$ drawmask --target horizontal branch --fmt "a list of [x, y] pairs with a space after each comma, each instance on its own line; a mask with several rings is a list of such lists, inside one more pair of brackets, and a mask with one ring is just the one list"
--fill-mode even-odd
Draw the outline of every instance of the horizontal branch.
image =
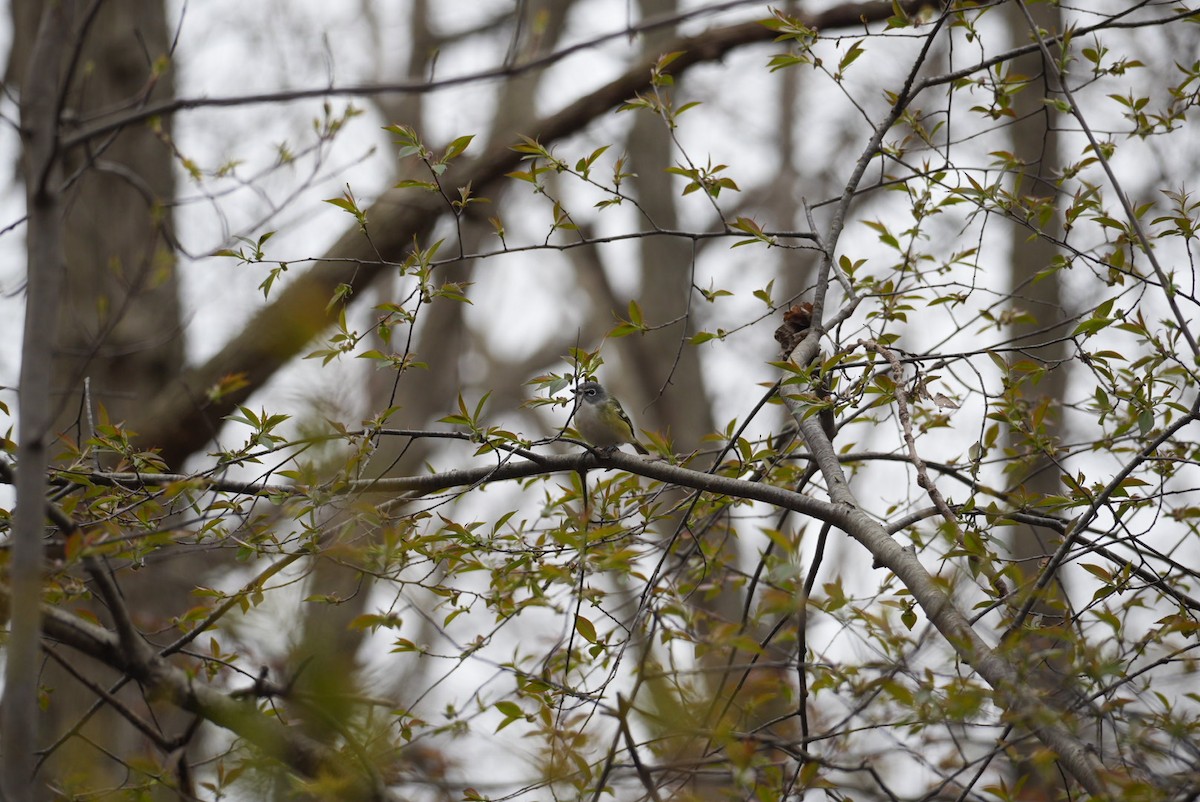
[[[1019, 681], [1016, 667], [985, 643], [962, 612], [921, 563], [912, 547], [902, 547], [879, 522], [863, 510], [845, 485], [837, 483], [830, 502], [779, 487], [700, 472], [658, 460], [650, 460], [620, 452], [602, 456], [586, 451], [567, 455], [536, 455], [537, 461], [513, 458], [499, 464], [444, 472], [427, 476], [379, 479], [362, 485], [363, 492], [424, 494], [454, 488], [562, 472], [617, 468], [654, 480], [724, 496], [759, 501], [806, 515], [842, 530], [865, 547], [874, 559], [873, 566], [887, 568], [904, 584], [932, 624], [966, 663], [974, 667], [996, 692], [996, 702], [1053, 748], [1074, 776], [1092, 793], [1103, 793], [1098, 764], [1080, 740], [1059, 724], [1045, 722], [1045, 700], [1034, 698]], [[56, 608], [47, 608], [44, 634], [127, 673], [176, 704], [238, 734], [307, 777], [324, 768], [342, 765], [336, 752], [262, 715], [255, 707], [193, 680], [158, 654], [130, 655], [116, 635]], [[800, 424], [819, 462], [837, 464], [837, 457], [815, 418], [804, 418]], [[109, 475], [113, 482], [152, 479], [153, 475]], [[830, 465], [821, 465], [828, 477]]]
[[[123, 110], [63, 139], [66, 148], [79, 146], [90, 140], [151, 119], [169, 116], [181, 111], [209, 108], [234, 108], [253, 105], [283, 104], [318, 98], [345, 97], [373, 97], [385, 95], [423, 95], [461, 86], [512, 79], [528, 73], [545, 69], [573, 55], [594, 49], [608, 42], [682, 23], [699, 17], [716, 15], [760, 0], [732, 0], [724, 3], [702, 7], [676, 14], [662, 15], [622, 29], [608, 32], [523, 62], [439, 79], [424, 79], [387, 83], [369, 83], [344, 86], [323, 86], [274, 92], [218, 97], [177, 98], [129, 111]], [[769, 38], [773, 35], [763, 28], [763, 39]]]
[[[420, 476], [339, 482], [335, 492], [339, 495], [370, 493], [394, 494], [404, 492], [419, 494], [500, 481], [506, 481], [566, 470], [574, 471], [586, 466], [569, 457], [567, 466], [538, 454], [535, 462], [512, 463], [502, 468], [490, 466]], [[119, 486], [131, 489], [189, 483], [204, 491], [263, 496], [292, 497], [306, 495], [311, 489], [300, 485], [213, 479], [200, 475], [121, 472], [86, 472], [55, 470], [54, 477], [98, 485]], [[1200, 600], [1166, 583], [1161, 576], [1085, 536], [1084, 531], [1105, 534], [1076, 524], [1073, 537], [1089, 551], [1094, 552], [1154, 586], [1189, 609], [1200, 612]], [[1048, 528], [1062, 535], [1073, 525], [1067, 519], [1050, 515], [1011, 511], [1005, 515], [1012, 520]], [[1005, 501], [1007, 494], [962, 476], [958, 466], [936, 462], [927, 462], [927, 467]], [[906, 457], [894, 453], [869, 451], [840, 453], [837, 457], [842, 464], [877, 461], [908, 462]], [[938, 514], [937, 508], [929, 507], [889, 521], [885, 529], [890, 536]], [[468, 440], [470, 435], [454, 432], [410, 430], [402, 432], [404, 436], [421, 437], [437, 436]], [[51, 505], [48, 509], [51, 518], [67, 533], [75, 524], [64, 525], [54, 515], [62, 513]], [[11, 481], [8, 466], [0, 461], [0, 481]], [[207, 628], [210, 621], [200, 624], [184, 641], [189, 641]], [[1188, 570], [1164, 555], [1159, 555], [1170, 566], [1183, 571]], [[809, 460], [811, 455], [800, 452], [790, 455], [793, 460]], [[248, 587], [257, 587], [263, 577], [257, 577]]]
[[[513, 448], [514, 456], [529, 457], [495, 464], [439, 472], [435, 474], [350, 481], [338, 485], [338, 494], [427, 494], [455, 488], [469, 488], [488, 483], [529, 478], [536, 476], [609, 467], [619, 467], [644, 477], [705, 492], [765, 502], [841, 526], [845, 521], [838, 506], [783, 488], [699, 472], [660, 461], [635, 458], [620, 452], [604, 458], [587, 451], [571, 454], [541, 454]], [[212, 480], [183, 474], [87, 473], [78, 476], [90, 483], [136, 488], [148, 485], [165, 485], [187, 482], [196, 483], [197, 489], [258, 495], [298, 496], [309, 492], [310, 488], [291, 485], [235, 482], [226, 480]], [[66, 472], [59, 472], [58, 476], [71, 476]]]

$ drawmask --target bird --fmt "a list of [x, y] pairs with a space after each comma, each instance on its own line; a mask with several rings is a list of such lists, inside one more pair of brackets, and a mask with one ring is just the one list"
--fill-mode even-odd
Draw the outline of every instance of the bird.
[[578, 399], [574, 416], [574, 426], [587, 442], [599, 449], [615, 450], [622, 444], [629, 443], [639, 454], [648, 455], [648, 451], [638, 440], [631, 421], [616, 398], [610, 395], [601, 384], [595, 381], [584, 381], [574, 393]]

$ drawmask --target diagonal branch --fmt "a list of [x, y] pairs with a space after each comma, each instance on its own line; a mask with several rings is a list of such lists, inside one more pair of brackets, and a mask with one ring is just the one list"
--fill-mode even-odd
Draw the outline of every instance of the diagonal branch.
[[[335, 777], [345, 782], [346, 799], [380, 799], [384, 798], [363, 775], [336, 751], [258, 710], [252, 701], [239, 700], [191, 676], [162, 657], [153, 654], [144, 660], [131, 659], [116, 635], [56, 607], [42, 606], [44, 636], [70, 647], [130, 676], [144, 686], [148, 693], [195, 714], [242, 737], [270, 758], [277, 760], [299, 774], [308, 778]], [[8, 587], [0, 587], [0, 594], [8, 595]]]
[[[93, 681], [70, 660], [65, 657], [56, 649], [44, 645], [44, 652], [77, 681], [95, 694], [99, 701], [113, 709], [140, 732], [159, 749], [167, 751], [169, 741], [162, 732], [123, 702], [116, 694]], [[72, 728], [72, 732], [78, 733], [78, 728]]]
[[[933, 581], [911, 547], [901, 547], [882, 524], [868, 514], [852, 492], [832, 442], [817, 415], [808, 415], [807, 405], [793, 395], [782, 394], [826, 483], [830, 500], [840, 511], [844, 524], [832, 516], [823, 519], [843, 530], [872, 554], [875, 566], [889, 568], [911, 593], [932, 624], [961, 658], [975, 669], [994, 690], [996, 703], [1036, 734], [1041, 741], [1056, 752], [1063, 765], [1088, 792], [1098, 796], [1107, 794], [1101, 765], [1085, 743], [1060, 724], [1047, 721], [1046, 708], [1053, 700], [1033, 698], [1014, 665], [985, 643], [947, 593]], [[878, 123], [849, 177], [827, 233], [821, 243], [824, 250], [813, 311], [813, 325], [805, 338], [796, 345], [789, 357], [797, 365], [808, 365], [817, 356], [821, 334], [829, 328], [823, 308], [838, 242], [851, 201], [868, 164], [877, 156], [884, 137], [924, 85], [917, 81], [918, 73], [945, 19], [944, 15], [929, 34], [888, 114]], [[831, 321], [843, 320], [858, 302], [852, 297]]]
[[873, 555], [874, 565], [890, 569], [910, 592], [932, 624], [965, 662], [973, 667], [994, 690], [996, 704], [1037, 735], [1040, 740], [1054, 751], [1069, 773], [1091, 794], [1104, 798], [1107, 791], [1102, 775], [1103, 767], [1085, 743], [1060, 724], [1050, 722], [1046, 710], [1054, 701], [1032, 693], [1027, 683], [1023, 683], [1015, 666], [984, 642], [946, 592], [934, 582], [911, 547], [901, 547], [881, 524], [865, 512], [851, 490], [840, 467], [833, 445], [816, 416], [805, 416], [801, 404], [788, 400], [807, 443], [822, 470], [828, 484], [831, 500], [842, 509], [847, 525], [836, 524]]
[[[262, 385], [286, 362], [296, 356], [308, 341], [337, 320], [342, 306], [329, 303], [340, 285], [348, 286], [353, 300], [377, 279], [393, 273], [394, 267], [381, 265], [379, 260], [402, 261], [414, 242], [422, 241], [446, 212], [445, 205], [417, 193], [393, 190], [385, 194], [366, 212], [372, 234], [369, 243], [356, 225], [347, 231], [316, 266], [292, 283], [243, 327], [242, 333], [204, 364], [190, 369], [147, 404], [145, 416], [128, 422], [140, 445], [159, 448], [168, 465], [176, 466], [214, 437], [222, 418]], [[556, 113], [531, 123], [526, 133], [545, 146], [577, 132], [648, 85], [656, 58], [645, 58], [632, 66], [621, 76]], [[739, 47], [770, 42], [775, 33], [754, 21], [716, 29], [670, 42], [663, 50], [682, 53], [670, 66], [676, 76], [697, 65], [718, 60]], [[472, 186], [476, 195], [498, 191], [497, 183], [518, 165], [522, 156], [500, 141], [479, 157], [446, 174], [455, 186]], [[853, 26], [890, 17], [895, 12], [892, 2], [847, 3], [807, 17], [804, 24], [823, 29]], [[205, 402], [205, 391], [229, 375], [241, 375], [247, 384], [215, 401]], [[910, 0], [903, 5], [915, 7], [920, 3]]]
[[1060, 63], [1051, 53], [1046, 38], [1035, 22], [1028, 9], [1025, 0], [1018, 0], [1017, 5], [1028, 24], [1045, 61], [1049, 68], [1054, 70], [1059, 89], [1065, 98], [1069, 112], [1075, 118], [1088, 141], [1091, 153], [1098, 162], [1117, 196], [1128, 223], [1129, 228], [1153, 269], [1179, 330], [1186, 340], [1194, 357], [1200, 357], [1200, 345], [1191, 330], [1192, 323], [1179, 307], [1175, 282], [1167, 276], [1157, 257], [1152, 243], [1141, 222], [1141, 217], [1134, 207], [1112, 167], [1109, 159], [1086, 119], [1069, 86]]

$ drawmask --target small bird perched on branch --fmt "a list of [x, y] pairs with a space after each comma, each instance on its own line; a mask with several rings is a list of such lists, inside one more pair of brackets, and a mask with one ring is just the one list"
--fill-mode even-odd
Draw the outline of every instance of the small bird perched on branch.
[[648, 455], [648, 450], [638, 441], [632, 423], [619, 402], [606, 391], [602, 385], [595, 381], [585, 381], [574, 392], [578, 400], [574, 416], [574, 426], [587, 442], [599, 449], [614, 450], [622, 444], [629, 443], [639, 454]]

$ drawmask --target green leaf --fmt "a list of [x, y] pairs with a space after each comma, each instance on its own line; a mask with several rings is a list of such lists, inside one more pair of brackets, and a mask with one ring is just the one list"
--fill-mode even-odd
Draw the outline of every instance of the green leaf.
[[773, 310], [776, 308], [772, 296], [774, 280], [773, 278], [764, 289], [756, 290], [752, 293], [754, 297], [760, 300], [766, 305], [769, 310]]
[[575, 627], [577, 632], [590, 643], [598, 643], [597, 633], [593, 624], [589, 619], [577, 614], [575, 617]]
[[465, 151], [473, 139], [475, 135], [465, 135], [456, 138], [448, 145], [442, 157], [442, 161], [448, 161], [460, 155]]
[[508, 718], [524, 717], [524, 712], [515, 702], [509, 701], [499, 701], [493, 706]]
[[1092, 318], [1081, 322], [1076, 326], [1072, 333], [1072, 337], [1081, 335], [1090, 336], [1105, 328], [1114, 322], [1112, 318]]
[[636, 300], [631, 300], [628, 306], [629, 320], [633, 323], [640, 326], [645, 324], [642, 312], [639, 305]]
[[357, 207], [352, 200], [345, 198], [333, 198], [329, 199], [325, 199], [324, 202], [334, 205], [353, 214], [357, 214], [358, 210]]
[[839, 62], [837, 73], [842, 73], [862, 55], [864, 51], [861, 39], [853, 44]]
[[337, 285], [334, 292], [326, 306], [325, 311], [328, 313], [333, 307], [342, 302], [352, 294], [352, 287], [348, 284], [342, 283]]

